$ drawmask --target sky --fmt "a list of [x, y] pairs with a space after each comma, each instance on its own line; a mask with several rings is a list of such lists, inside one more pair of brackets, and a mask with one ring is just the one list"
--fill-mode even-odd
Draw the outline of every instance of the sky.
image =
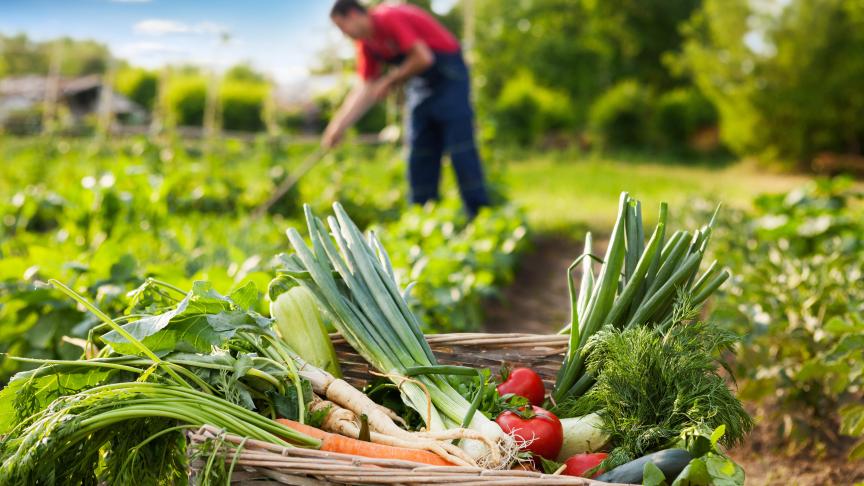
[[[324, 0], [0, 0], [0, 33], [8, 35], [22, 32], [39, 41], [64, 36], [93, 39], [107, 44], [115, 55], [137, 65], [151, 68], [163, 65], [188, 62], [222, 69], [240, 62], [247, 62], [273, 76], [277, 81], [290, 82], [307, 75], [309, 67], [314, 65], [317, 54], [327, 47], [335, 45], [350, 52], [350, 44], [330, 22], [328, 16], [330, 2]], [[223, 41], [222, 33], [228, 34], [227, 42]]]
[[[136, 65], [153, 68], [168, 64], [191, 63], [223, 69], [241, 62], [247, 62], [282, 83], [294, 82], [307, 76], [319, 53], [325, 49], [334, 47], [347, 56], [353, 52], [351, 45], [328, 19], [331, 0], [27, 0], [0, 0], [0, 33], [10, 35], [22, 32], [39, 41], [64, 36], [93, 39], [107, 44], [115, 56], [125, 59]], [[445, 12], [459, 0], [433, 0], [433, 9]]]

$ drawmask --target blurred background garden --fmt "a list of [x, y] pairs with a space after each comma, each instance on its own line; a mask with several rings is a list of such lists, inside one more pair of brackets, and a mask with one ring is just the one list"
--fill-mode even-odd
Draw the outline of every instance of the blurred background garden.
[[[428, 331], [555, 332], [569, 318], [565, 273], [588, 229], [602, 242], [614, 222], [618, 193], [628, 191], [650, 208], [668, 200], [675, 225], [705, 220], [718, 202], [723, 204], [711, 251], [734, 275], [708, 307], [707, 316], [744, 336], [733, 367], [739, 391], [761, 425], [737, 456], [753, 484], [847, 484], [864, 480], [864, 211], [864, 0], [412, 0], [432, 12], [461, 40], [470, 67], [481, 150], [497, 203], [469, 222], [462, 213], [452, 174], [445, 172], [445, 199], [435, 206], [408, 207], [402, 146], [402, 94], [395, 93], [364, 117], [341, 147], [329, 154], [261, 216], [256, 212], [317, 147], [321, 132], [356, 79], [353, 48], [328, 21], [329, 2], [214, 2], [142, 0], [0, 1], [0, 352], [44, 358], [80, 356], [76, 340], [86, 337], [98, 320], [43, 283], [53, 277], [84, 293], [111, 315], [129, 313], [138, 290], [152, 278], [186, 289], [202, 278], [226, 293], [252, 280], [263, 291], [274, 274], [274, 255], [287, 250], [286, 227], [302, 225], [302, 203], [322, 211], [340, 200], [358, 224], [378, 231], [402, 280], [418, 282], [410, 296]], [[4, 357], [0, 369], [2, 384], [22, 366]]]

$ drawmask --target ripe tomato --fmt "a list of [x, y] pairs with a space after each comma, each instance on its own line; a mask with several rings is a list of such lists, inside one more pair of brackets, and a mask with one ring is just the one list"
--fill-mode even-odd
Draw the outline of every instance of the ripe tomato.
[[513, 435], [518, 440], [531, 441], [522, 449], [554, 461], [560, 451], [563, 441], [563, 430], [559, 419], [552, 413], [540, 407], [532, 406], [530, 410], [525, 406], [517, 411], [505, 411], [496, 418], [496, 422], [502, 429], [506, 433]]
[[543, 381], [537, 373], [528, 368], [513, 368], [504, 382], [497, 386], [497, 390], [501, 396], [510, 393], [527, 398], [532, 405], [542, 405], [545, 394], [545, 387]]
[[[584, 453], [580, 454], [577, 454], [569, 458], [565, 461], [566, 468], [563, 474], [567, 475], [584, 477], [585, 472], [597, 466], [607, 457], [607, 453]], [[601, 469], [590, 477], [593, 478], [605, 472]]]

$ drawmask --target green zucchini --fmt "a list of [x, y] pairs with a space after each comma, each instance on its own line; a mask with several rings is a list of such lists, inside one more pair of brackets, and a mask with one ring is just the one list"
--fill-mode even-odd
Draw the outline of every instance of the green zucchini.
[[598, 481], [615, 483], [638, 484], [642, 484], [644, 467], [646, 463], [651, 462], [661, 470], [669, 483], [682, 472], [692, 458], [690, 454], [684, 449], [667, 449], [644, 456], [627, 463], [619, 466], [610, 471], [603, 474], [595, 479]]

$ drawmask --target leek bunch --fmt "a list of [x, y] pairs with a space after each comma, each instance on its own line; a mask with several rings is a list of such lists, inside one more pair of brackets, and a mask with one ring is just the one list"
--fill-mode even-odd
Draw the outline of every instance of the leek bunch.
[[[374, 234], [364, 236], [339, 203], [333, 205], [335, 215], [327, 218], [328, 228], [306, 205], [305, 212], [311, 244], [307, 244], [293, 227], [287, 233], [295, 253], [289, 256], [282, 256], [284, 265], [281, 272], [313, 293], [334, 321], [334, 325], [353, 348], [379, 371], [400, 387], [404, 401], [422, 416], [430, 433], [463, 426], [479, 431], [490, 442], [509, 449], [511, 440], [496, 423], [477, 411], [467, 399], [459, 394], [447, 379], [439, 375], [416, 373], [417, 369], [429, 369], [437, 366], [437, 361], [423, 335], [419, 321], [409, 308], [398, 288], [396, 278], [386, 251]], [[464, 440], [463, 447], [473, 458], [483, 460], [484, 456], [498, 457], [498, 451], [490, 451], [480, 441]]]

